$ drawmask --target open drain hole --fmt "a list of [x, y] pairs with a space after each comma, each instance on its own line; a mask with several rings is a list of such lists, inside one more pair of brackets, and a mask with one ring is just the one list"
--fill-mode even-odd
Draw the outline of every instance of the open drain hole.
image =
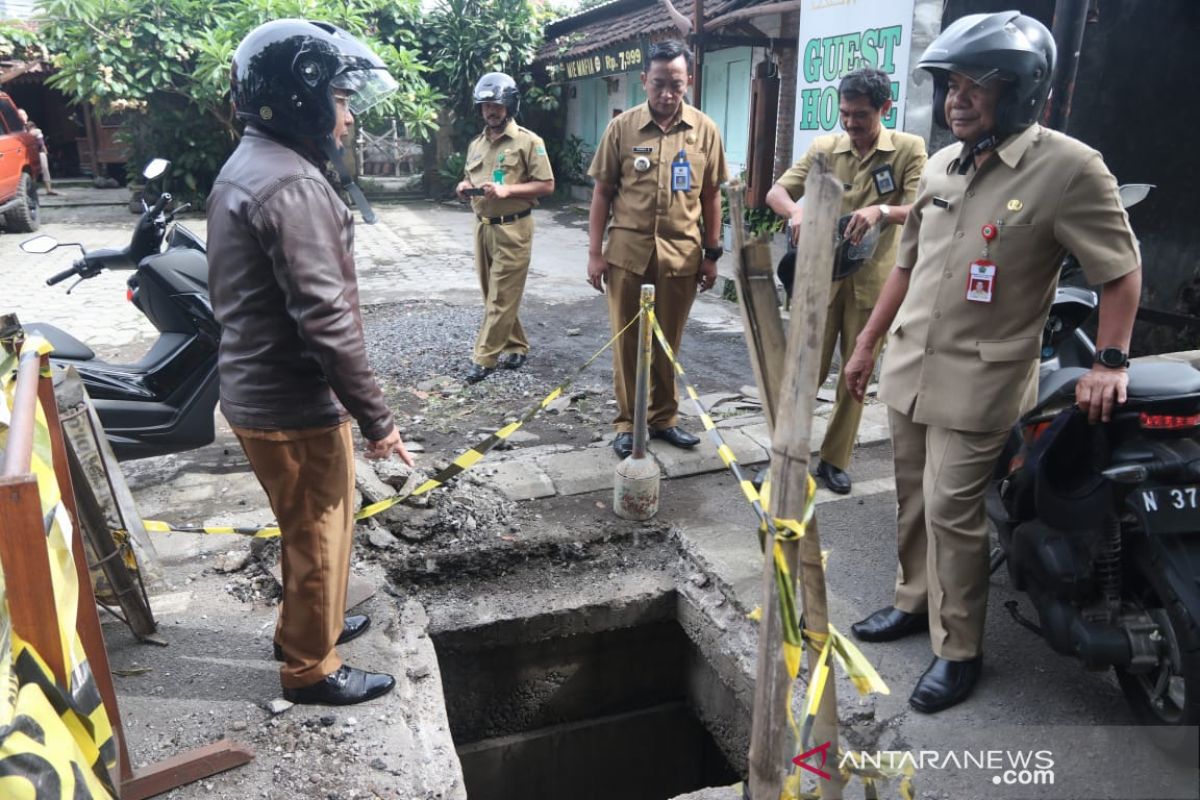
[[[742, 712], [675, 618], [674, 593], [649, 600], [632, 626], [595, 630], [597, 620], [607, 616], [595, 608], [493, 624], [479, 629], [434, 633], [450, 725], [471, 800], [664, 800], [706, 787], [727, 786], [741, 779], [700, 718], [718, 718]], [[628, 621], [628, 605], [607, 621]]]

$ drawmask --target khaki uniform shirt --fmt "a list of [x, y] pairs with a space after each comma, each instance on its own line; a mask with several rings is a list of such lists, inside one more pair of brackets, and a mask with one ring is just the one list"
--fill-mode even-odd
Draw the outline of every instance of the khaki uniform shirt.
[[[907, 293], [891, 326], [882, 368], [880, 399], [917, 423], [964, 431], [986, 432], [1006, 429], [1035, 404], [1041, 336], [1058, 280], [1061, 260], [1068, 250], [1078, 258], [1090, 284], [1103, 284], [1140, 268], [1140, 252], [1119, 199], [1117, 184], [1098, 152], [1063, 134], [1034, 125], [1006, 141], [980, 168], [958, 176], [957, 167], [966, 148], [955, 143], [931, 157], [903, 232], [896, 265], [912, 270]], [[969, 264], [983, 257], [984, 241], [980, 230], [986, 222], [999, 227], [987, 250], [997, 269], [991, 303], [967, 301]]]
[[[601, 138], [588, 173], [593, 179], [616, 187], [604, 256], [609, 264], [640, 275], [645, 273], [652, 253], [656, 253], [661, 276], [684, 276], [697, 274], [702, 258], [700, 193], [703, 188], [716, 189], [728, 176], [720, 131], [710, 118], [684, 102], [675, 123], [665, 133], [653, 120], [646, 102], [612, 119]], [[672, 165], [681, 150], [685, 151], [691, 174], [690, 191], [672, 191]], [[643, 158], [644, 169], [638, 170], [638, 158]]]
[[[501, 171], [504, 185], [512, 185], [526, 182], [554, 180], [551, 165], [542, 139], [533, 132], [518, 125], [510, 119], [501, 135], [494, 141], [488, 141], [486, 130], [468, 144], [464, 178], [477, 188], [488, 182], [495, 183], [495, 171]], [[476, 214], [483, 217], [496, 217], [509, 215], [530, 209], [537, 204], [537, 200], [521, 198], [494, 199], [483, 197], [471, 197], [471, 205]]]
[[[898, 206], [912, 203], [927, 159], [925, 144], [920, 137], [883, 128], [873, 149], [865, 156], [859, 157], [847, 133], [818, 136], [805, 155], [776, 181], [794, 201], [803, 197], [806, 180], [815, 155], [821, 153], [828, 156], [833, 173], [844, 189], [841, 213], [846, 214], [867, 206], [884, 204]], [[884, 224], [874, 255], [856, 274], [846, 279], [850, 282], [859, 309], [873, 308], [888, 274], [894, 265], [900, 225]], [[836, 282], [830, 298], [837, 294]]]

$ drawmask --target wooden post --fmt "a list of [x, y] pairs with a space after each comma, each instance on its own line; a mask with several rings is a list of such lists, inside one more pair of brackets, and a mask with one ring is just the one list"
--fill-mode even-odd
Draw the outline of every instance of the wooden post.
[[756, 74], [751, 83], [750, 138], [747, 156], [747, 208], [766, 208], [765, 196], [774, 181], [774, 167], [780, 85], [781, 81], [777, 74], [770, 74], [771, 66], [770, 62], [761, 62], [756, 68]]
[[[812, 415], [816, 397], [819, 363], [831, 277], [835, 228], [843, 193], [841, 184], [832, 177], [826, 158], [817, 156], [805, 185], [805, 218], [797, 254], [796, 286], [805, 290], [796, 292], [788, 334], [782, 384], [772, 442], [770, 514], [775, 518], [800, 519], [807, 503]], [[750, 754], [750, 788], [752, 800], [776, 800], [782, 791], [785, 768], [790, 764], [785, 748], [790, 738], [786, 706], [790, 681], [782, 653], [782, 630], [773, 559], [768, 546], [763, 568], [763, 600]], [[803, 539], [782, 544], [788, 565], [800, 562], [805, 628], [820, 636], [828, 632], [826, 596], [818, 530], [814, 517]], [[838, 752], [835, 681], [829, 680], [813, 732], [813, 745], [831, 742], [830, 753]], [[820, 795], [827, 800], [839, 800], [843, 795], [839, 770], [831, 769], [831, 780], [820, 780]], [[810, 670], [819, 654], [810, 644], [808, 649]]]
[[754, 371], [769, 432], [773, 432], [776, 421], [780, 387], [782, 383], [786, 339], [782, 323], [769, 245], [761, 239], [749, 243], [745, 241], [743, 184], [735, 178], [727, 187], [735, 257], [735, 274], [738, 298]]

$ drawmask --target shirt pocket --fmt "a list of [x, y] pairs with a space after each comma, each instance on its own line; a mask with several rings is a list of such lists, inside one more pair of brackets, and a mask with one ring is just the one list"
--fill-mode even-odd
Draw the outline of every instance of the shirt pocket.
[[476, 175], [482, 167], [483, 157], [482, 153], [474, 154], [468, 153], [465, 163], [464, 170], [469, 175]]
[[688, 153], [688, 158], [691, 170], [691, 192], [698, 192], [703, 185], [706, 172], [707, 158], [705, 154], [701, 152]]
[[999, 340], [981, 340], [977, 342], [978, 349], [981, 360], [987, 362], [1006, 362], [1034, 360], [1040, 356], [1041, 346], [1041, 339], [1039, 335], [1030, 337], [1021, 337]]
[[1006, 265], [1013, 266], [1028, 263], [1031, 259], [1042, 260], [1039, 255], [1043, 254], [1047, 243], [1042, 241], [1041, 226], [1031, 222], [1013, 223], [1005, 222], [997, 226], [996, 237], [988, 244], [989, 260], [994, 261], [1002, 270]]

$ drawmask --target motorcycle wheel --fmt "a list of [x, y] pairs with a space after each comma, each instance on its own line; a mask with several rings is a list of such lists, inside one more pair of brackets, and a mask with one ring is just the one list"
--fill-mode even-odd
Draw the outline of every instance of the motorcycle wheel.
[[[1200, 724], [1200, 629], [1195, 616], [1172, 589], [1166, 578], [1166, 566], [1159, 555], [1147, 545], [1136, 550], [1133, 566], [1141, 583], [1141, 595], [1138, 599], [1156, 622], [1163, 637], [1162, 651], [1163, 657], [1159, 665], [1148, 672], [1133, 673], [1116, 668], [1117, 680], [1135, 717], [1143, 724], [1159, 726], [1190, 726]], [[1169, 751], [1175, 749], [1170, 741], [1159, 741], [1160, 746]]]

